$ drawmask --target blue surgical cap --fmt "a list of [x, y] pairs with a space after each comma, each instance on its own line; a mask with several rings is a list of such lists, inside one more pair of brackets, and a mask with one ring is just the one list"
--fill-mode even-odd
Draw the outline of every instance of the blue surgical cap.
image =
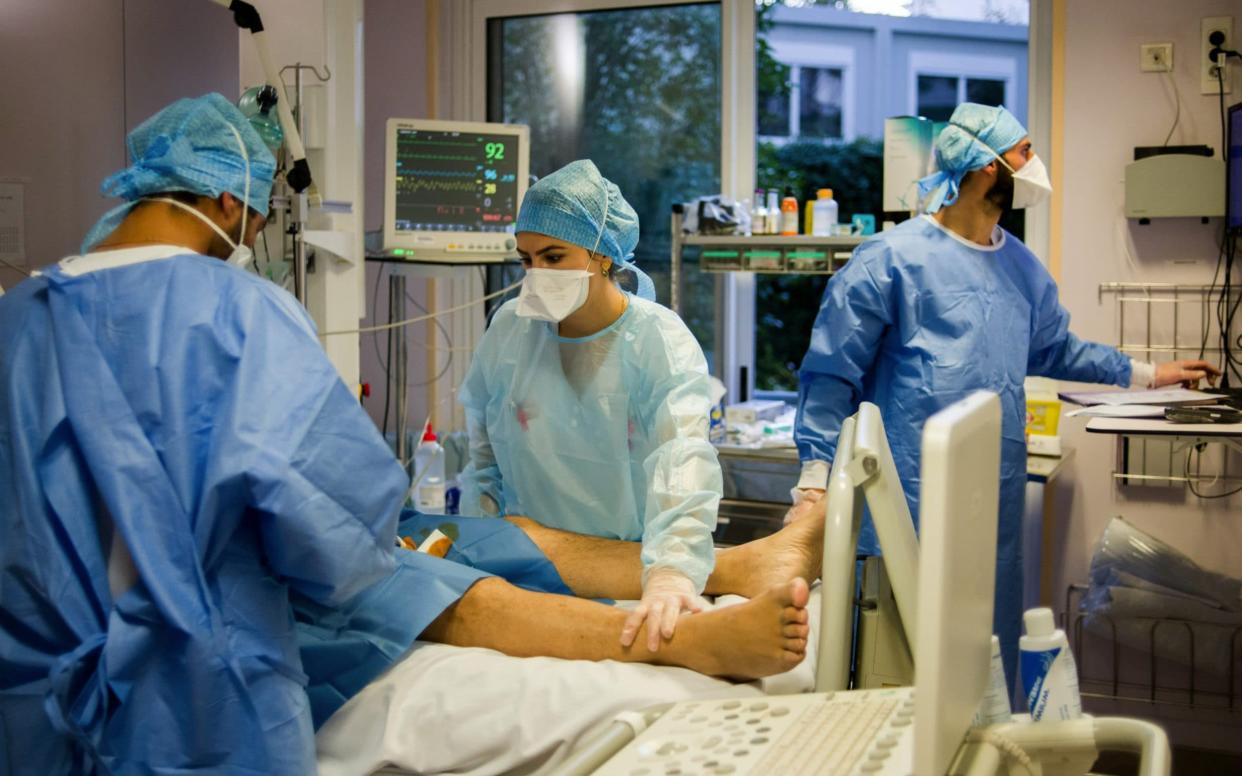
[[995, 157], [1008, 151], [1029, 134], [1013, 114], [1003, 107], [995, 107], [972, 103], [961, 103], [954, 111], [947, 126], [939, 135], [934, 146], [938, 171], [918, 181], [920, 201], [925, 201], [924, 211], [935, 214], [943, 205], [952, 205], [957, 199], [961, 182], [967, 173], [981, 168], [992, 162]]
[[591, 160], [577, 160], [548, 175], [531, 186], [524, 197], [515, 226], [515, 232], [534, 232], [558, 239], [610, 257], [623, 268], [634, 272], [638, 279], [638, 294], [645, 298], [654, 299], [654, 289], [649, 278], [631, 263], [639, 237], [639, 221], [636, 212], [624, 198], [616, 185], [605, 178]]
[[[246, 117], [221, 94], [211, 93], [192, 99], [180, 99], [163, 109], [130, 132], [127, 138], [130, 166], [108, 177], [100, 186], [103, 194], [128, 200], [103, 216], [89, 232], [82, 245], [83, 254], [113, 231], [140, 199], [159, 193], [180, 191], [215, 198], [226, 191], [244, 202], [254, 211], [266, 215], [276, 167], [274, 157]], [[247, 157], [249, 166], [249, 190], [246, 189]]]

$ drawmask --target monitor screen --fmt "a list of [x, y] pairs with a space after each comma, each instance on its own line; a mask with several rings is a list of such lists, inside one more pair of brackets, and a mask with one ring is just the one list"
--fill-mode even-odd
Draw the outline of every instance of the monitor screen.
[[515, 225], [529, 170], [528, 127], [517, 125], [390, 118], [387, 129], [387, 163], [385, 197], [385, 250], [400, 257], [438, 261], [500, 260], [513, 254]]
[[1226, 225], [1229, 230], [1242, 233], [1242, 101], [1229, 108], [1227, 134], [1228, 151], [1227, 156], [1228, 162], [1226, 190]]

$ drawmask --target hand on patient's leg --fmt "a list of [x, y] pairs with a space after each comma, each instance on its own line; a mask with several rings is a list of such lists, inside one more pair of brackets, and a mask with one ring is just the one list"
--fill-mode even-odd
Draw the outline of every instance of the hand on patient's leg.
[[628, 616], [620, 636], [620, 644], [626, 648], [633, 644], [640, 628], [645, 622], [647, 626], [647, 649], [653, 653], [658, 651], [661, 639], [670, 639], [675, 631], [678, 619], [683, 612], [691, 614], [701, 612], [705, 604], [697, 594], [691, 580], [679, 572], [669, 568], [657, 568], [650, 572], [639, 604]]
[[[783, 672], [797, 665], [805, 655], [809, 630], [806, 607], [809, 596], [806, 581], [799, 579], [771, 588], [750, 601], [684, 618], [659, 652], [653, 653], [638, 646], [622, 647], [615, 638], [627, 615], [621, 610], [577, 598], [526, 591], [493, 577], [477, 582], [459, 601], [440, 615], [422, 634], [421, 639], [460, 646], [487, 647], [517, 657], [543, 656], [573, 659], [645, 662], [686, 667], [710, 675], [746, 680]], [[641, 628], [636, 638], [641, 641], [645, 636]]]

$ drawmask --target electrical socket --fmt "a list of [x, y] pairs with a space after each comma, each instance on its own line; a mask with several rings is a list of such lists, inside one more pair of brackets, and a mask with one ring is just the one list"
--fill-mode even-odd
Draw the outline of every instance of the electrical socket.
[[[1236, 49], [1233, 31], [1233, 16], [1205, 17], [1201, 20], [1201, 51], [1200, 58], [1201, 94], [1217, 94], [1221, 92], [1221, 83], [1218, 79], [1215, 64], [1208, 58], [1213, 46], [1208, 40], [1213, 31], [1221, 31], [1226, 36], [1222, 47], [1228, 49]], [[1226, 60], [1223, 64], [1223, 90], [1226, 95], [1232, 93], [1231, 64]]]
[[1173, 43], [1152, 43], [1141, 45], [1140, 71], [1145, 72], [1170, 72], [1173, 68]]

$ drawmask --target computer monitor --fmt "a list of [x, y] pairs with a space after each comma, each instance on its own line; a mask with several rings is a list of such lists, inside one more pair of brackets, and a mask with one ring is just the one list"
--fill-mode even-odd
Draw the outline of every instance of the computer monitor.
[[1226, 172], [1226, 229], [1235, 234], [1242, 235], [1242, 101], [1231, 107], [1228, 112], [1227, 133], [1227, 158], [1228, 168]]
[[517, 256], [514, 227], [529, 175], [529, 128], [523, 125], [392, 118], [387, 121], [384, 238], [384, 251], [391, 256], [413, 260], [449, 263], [501, 261]]

